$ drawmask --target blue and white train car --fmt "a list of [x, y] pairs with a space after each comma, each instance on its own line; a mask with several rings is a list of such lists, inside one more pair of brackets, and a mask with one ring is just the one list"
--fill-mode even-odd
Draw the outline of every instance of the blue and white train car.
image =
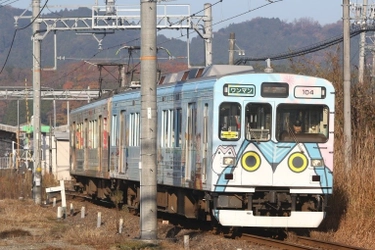
[[[255, 73], [250, 66], [215, 65], [208, 68], [194, 69], [175, 75], [162, 77], [157, 91], [158, 136], [157, 145], [157, 206], [159, 210], [204, 220], [215, 221], [224, 226], [242, 227], [317, 228], [324, 218], [327, 199], [333, 188], [333, 175], [334, 103], [335, 91], [331, 83], [321, 78], [300, 75], [273, 73]], [[135, 209], [139, 207], [140, 118], [141, 104], [140, 89], [123, 92], [80, 108], [71, 112], [71, 175], [76, 178], [78, 188], [98, 198], [108, 198], [114, 190], [122, 190], [124, 203]]]

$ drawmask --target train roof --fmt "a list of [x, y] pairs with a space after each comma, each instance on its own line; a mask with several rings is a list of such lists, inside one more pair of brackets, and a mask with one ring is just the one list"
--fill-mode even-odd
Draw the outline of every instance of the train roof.
[[174, 73], [167, 74], [162, 76], [157, 84], [164, 84], [173, 83], [181, 81], [186, 81], [190, 79], [200, 78], [215, 77], [226, 75], [242, 73], [250, 73], [248, 72], [254, 73], [254, 67], [247, 65], [212, 65], [207, 67], [193, 68]]

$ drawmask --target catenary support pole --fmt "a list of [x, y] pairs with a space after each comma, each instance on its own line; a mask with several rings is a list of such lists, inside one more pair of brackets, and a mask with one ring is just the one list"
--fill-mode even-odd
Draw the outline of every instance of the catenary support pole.
[[[358, 75], [358, 81], [360, 84], [363, 83], [364, 79], [365, 63], [365, 58], [366, 38], [366, 33], [365, 31], [360, 34], [359, 54], [359, 58]], [[366, 17], [367, 9], [367, 0], [363, 0], [362, 12], [361, 15], [360, 20], [360, 24], [359, 24], [361, 29], [366, 29], [367, 25], [367, 15]]]
[[156, 0], [140, 0], [141, 8], [141, 77], [141, 136], [140, 140], [141, 152], [140, 170], [141, 174], [140, 185], [140, 216], [141, 240], [155, 240], [157, 237], [157, 215], [156, 196], [157, 192], [156, 183], [156, 138], [157, 134], [156, 89], [156, 38]]
[[349, 170], [351, 167], [351, 156], [352, 152], [351, 141], [351, 103], [350, 92], [351, 84], [350, 79], [351, 75], [350, 68], [350, 5], [349, 0], [343, 0], [343, 36], [344, 56], [343, 60], [344, 60], [343, 74], [344, 80], [343, 84], [344, 90], [344, 124], [345, 146], [345, 162], [346, 170]]
[[40, 157], [41, 152], [40, 147], [41, 143], [40, 122], [40, 92], [41, 67], [40, 63], [41, 59], [41, 42], [39, 33], [40, 31], [40, 23], [36, 20], [39, 16], [40, 10], [40, 0], [33, 0], [32, 3], [33, 37], [32, 35], [33, 47], [33, 158], [34, 162], [33, 169], [33, 184], [32, 191], [34, 202], [37, 204], [41, 204], [42, 178], [41, 160]]
[[235, 33], [230, 33], [229, 44], [229, 65], [234, 65], [234, 58], [235, 42]]
[[204, 24], [205, 34], [206, 32], [205, 41], [205, 65], [207, 66], [211, 66], [213, 61], [212, 60], [212, 6], [210, 3], [206, 3], [205, 5], [204, 3], [204, 11], [205, 17], [203, 18]]

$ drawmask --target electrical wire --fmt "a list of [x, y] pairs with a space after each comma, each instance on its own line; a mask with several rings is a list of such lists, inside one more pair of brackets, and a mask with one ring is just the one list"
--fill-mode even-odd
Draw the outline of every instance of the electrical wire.
[[267, 6], [271, 4], [283, 1], [284, 0], [273, 0], [275, 1], [271, 1], [266, 4], [264, 4], [260, 6], [246, 11], [233, 16], [222, 20], [213, 24], [212, 26], [213, 26], [223, 23], [241, 16], [249, 13], [262, 8]]
[[23, 27], [15, 29], [14, 33], [12, 38], [11, 45], [8, 51], [7, 56], [3, 65], [0, 71], [0, 75], [1, 75], [7, 63], [11, 52], [13, 47], [17, 32], [18, 31], [23, 30], [27, 28], [35, 22], [35, 21], [40, 15], [43, 10], [46, 6], [48, 2], [48, 0], [46, 0], [45, 4], [43, 6], [40, 10], [36, 17], [27, 25]]
[[[271, 1], [267, 3], [257, 7], [238, 14], [220, 21], [213, 24], [211, 25], [214, 26], [223, 23], [249, 13], [254, 11], [265, 7], [271, 4], [283, 1], [284, 0], [274, 0], [276, 1]], [[197, 14], [202, 12], [208, 8], [211, 8], [216, 5], [222, 2], [224, 0], [221, 0], [217, 2], [208, 7], [205, 8], [195, 13], [190, 15], [189, 17], [185, 18], [178, 22], [173, 23], [172, 22], [170, 26], [174, 25], [175, 24], [180, 23], [188, 18], [190, 18], [196, 16]], [[173, 40], [171, 39], [169, 40], [167, 40], [158, 44], [159, 45], [170, 42]], [[184, 34], [181, 35], [172, 39], [177, 39], [181, 38], [185, 36]], [[195, 32], [193, 31], [192, 31], [187, 34], [192, 34]]]
[[7, 2], [12, 1], [10, 0], [4, 0], [6, 1], [2, 1], [0, 4], [0, 8], [2, 8], [6, 6], [8, 6], [14, 3], [19, 1], [20, 0], [15, 0], [9, 3], [5, 4]]
[[[11, 2], [8, 1], [12, 1], [11, 0], [7, 0], [0, 3], [0, 8], [2, 8], [8, 6], [9, 6], [14, 3], [19, 1], [20, 0], [15, 0]], [[10, 2], [8, 3], [4, 5], [4, 3], [7, 3], [5, 2]]]
[[[98, 55], [99, 54], [107, 50], [124, 46], [124, 44], [128, 44], [134, 42], [138, 40], [140, 40], [140, 38], [137, 38], [133, 39], [124, 43], [119, 44], [105, 48], [95, 53], [94, 55], [87, 59], [88, 60], [92, 59]], [[71, 74], [75, 72], [81, 68], [85, 65], [85, 62], [82, 62], [80, 65], [68, 72], [64, 74], [60, 77], [58, 79], [54, 80], [54, 82], [59, 81]], [[48, 85], [48, 84], [49, 83], [45, 84]]]
[[[57, 81], [61, 80], [63, 78], [67, 77], [68, 75], [73, 73], [82, 67], [83, 67], [84, 63], [84, 61], [82, 64], [69, 72], [60, 77], [55, 81]], [[184, 18], [184, 19], [179, 21], [178, 23], [180, 23], [187, 19], [188, 18], [195, 16], [200, 13], [204, 11], [210, 7], [207, 7], [203, 9], [192, 14], [188, 17]], [[103, 51], [106, 50], [119, 46], [120, 45], [116, 45], [109, 48], [103, 49], [103, 50], [98, 52], [88, 59], [89, 60], [93, 58]], [[141, 39], [139, 36], [131, 41], [121, 44], [122, 47], [124, 45], [122, 44], [127, 44]], [[211, 7], [218, 4], [222, 2], [224, 0], [220, 0], [210, 6]], [[157, 45], [162, 44], [170, 41], [166, 41], [161, 43], [160, 43]], [[174, 24], [172, 23], [171, 25], [177, 24], [177, 22], [175, 23]], [[179, 36], [181, 37], [185, 36], [183, 35]], [[178, 38], [177, 36], [176, 40]], [[281, 1], [283, 0], [279, 0]]]
[[[339, 35], [339, 36], [334, 37], [321, 42], [292, 51], [280, 54], [258, 57], [251, 58], [251, 57], [237, 59], [235, 63], [236, 65], [245, 64], [250, 61], [264, 61], [268, 59], [270, 59], [273, 61], [287, 59], [304, 55], [328, 48], [329, 47], [340, 43], [343, 42], [343, 35]], [[367, 28], [369, 29], [365, 29], [355, 30], [349, 33], [351, 38], [356, 36], [363, 32], [374, 31], [375, 31], [375, 28]]]
[[216, 5], [224, 1], [222, 0], [220, 0], [211, 5], [207, 7], [205, 7], [205, 8], [190, 15], [189, 16], [182, 19], [173, 23], [170, 23], [170, 26], [172, 26], [176, 24], [181, 23], [186, 20], [196, 16], [198, 14], [205, 11], [206, 9], [211, 8]]

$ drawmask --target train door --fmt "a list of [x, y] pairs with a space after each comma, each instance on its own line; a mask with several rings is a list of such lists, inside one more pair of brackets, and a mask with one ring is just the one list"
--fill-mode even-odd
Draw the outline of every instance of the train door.
[[204, 104], [203, 115], [203, 125], [202, 148], [202, 170], [201, 175], [202, 183], [205, 183], [207, 179], [207, 166], [208, 148], [208, 132], [209, 134], [208, 128], [209, 124], [208, 119], [209, 119], [208, 114], [208, 104], [206, 103]]
[[[103, 158], [103, 146], [102, 148], [103, 142], [103, 136], [102, 129], [103, 131], [103, 126], [102, 122], [103, 118], [100, 114], [98, 121], [98, 131], [94, 131], [96, 137], [97, 134], [99, 137], [99, 138], [95, 140], [95, 147], [97, 146], [98, 148], [98, 157], [99, 161], [98, 162], [99, 164], [98, 169], [99, 167], [99, 172], [102, 172], [102, 168], [103, 164], [102, 160]], [[96, 142], [97, 140], [98, 142], [98, 143]]]
[[70, 162], [71, 170], [76, 170], [77, 168], [77, 161], [76, 152], [78, 143], [77, 142], [78, 139], [77, 138], [76, 132], [77, 128], [76, 129], [77, 125], [76, 122], [73, 122], [70, 129]]
[[84, 160], [83, 169], [86, 170], [89, 168], [89, 156], [88, 143], [88, 139], [89, 125], [88, 119], [86, 119], [85, 118], [84, 123], [83, 134], [84, 132], [83, 139], [83, 148]]
[[103, 117], [102, 122], [103, 131], [102, 132], [102, 143], [101, 141], [102, 147], [102, 154], [103, 156], [102, 161], [103, 167], [106, 167], [106, 171], [109, 172], [110, 168], [109, 163], [109, 148], [108, 143], [109, 145], [108, 138], [109, 140], [108, 132], [108, 128], [107, 117]]
[[118, 169], [119, 173], [125, 173], [126, 169], [127, 159], [127, 152], [126, 141], [127, 143], [126, 136], [126, 111], [124, 110], [122, 110], [120, 114], [120, 127], [119, 131], [120, 137], [119, 136], [120, 141], [120, 145], [119, 146], [120, 150], [119, 161], [119, 167]]
[[192, 185], [192, 182], [191, 173], [194, 168], [195, 171], [196, 153], [196, 103], [189, 103], [188, 106], [187, 114], [186, 135], [186, 143], [185, 141], [186, 147], [185, 146], [186, 150], [185, 173], [185, 182], [190, 182]]
[[272, 185], [273, 181], [273, 173], [272, 166], [274, 151], [274, 144], [271, 140], [272, 120], [272, 111], [273, 103], [245, 103], [245, 140], [239, 155], [239, 159], [242, 169], [241, 175], [242, 181], [242, 185]]

